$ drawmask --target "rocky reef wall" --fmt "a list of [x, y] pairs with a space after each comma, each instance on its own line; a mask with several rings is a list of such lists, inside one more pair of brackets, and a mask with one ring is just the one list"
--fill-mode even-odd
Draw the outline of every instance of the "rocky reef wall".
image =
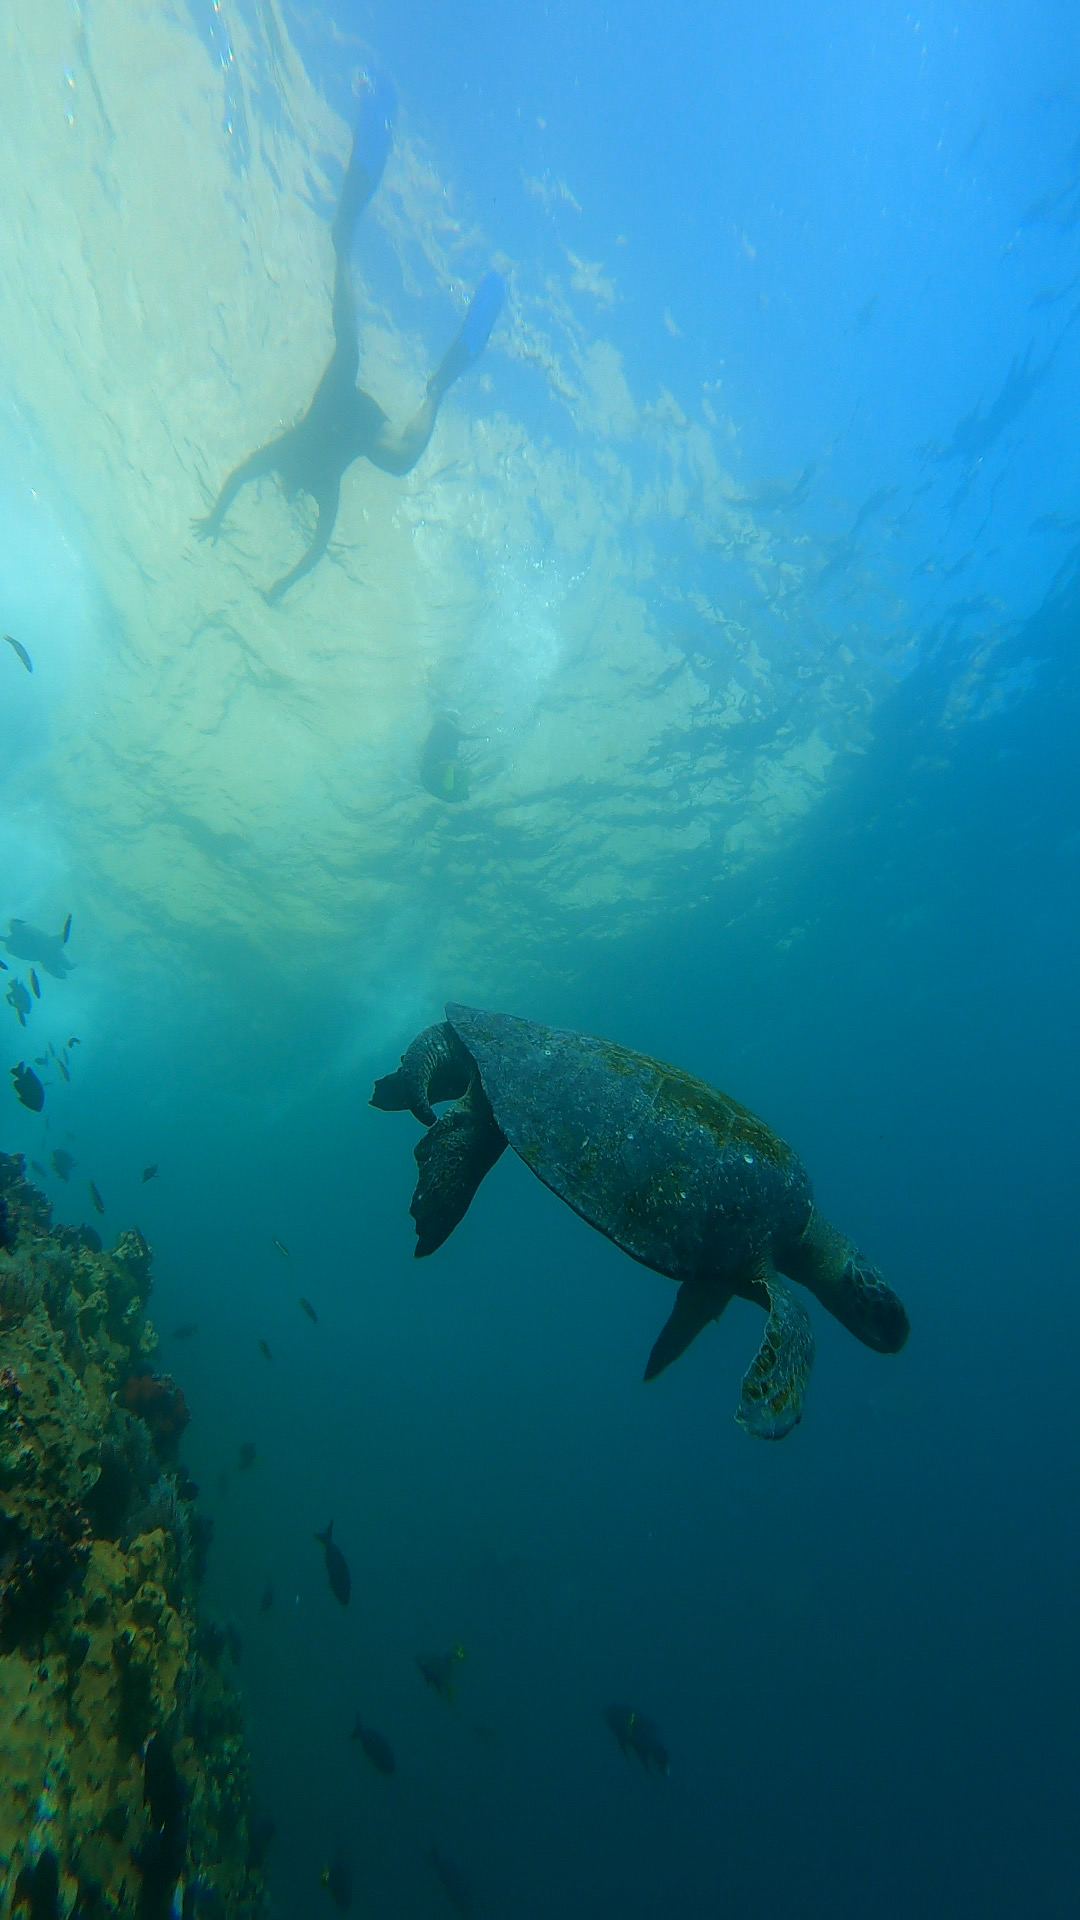
[[253, 1920], [264, 1911], [264, 1889], [252, 1842], [249, 1766], [239, 1697], [222, 1661], [220, 1635], [198, 1626], [198, 1582], [209, 1536], [178, 1449], [188, 1415], [181, 1390], [151, 1364], [157, 1341], [146, 1310], [151, 1287], [151, 1251], [138, 1231], [126, 1231], [107, 1252], [91, 1228], [52, 1227], [48, 1202], [26, 1179], [23, 1157], [0, 1155], [0, 1920], [24, 1912], [42, 1920], [223, 1916]]

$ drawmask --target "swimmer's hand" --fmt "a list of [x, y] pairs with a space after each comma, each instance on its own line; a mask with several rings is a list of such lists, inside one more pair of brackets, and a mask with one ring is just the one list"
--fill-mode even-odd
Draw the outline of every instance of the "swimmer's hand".
[[193, 518], [191, 525], [191, 530], [196, 539], [214, 544], [221, 530], [221, 519], [212, 511], [206, 516]]

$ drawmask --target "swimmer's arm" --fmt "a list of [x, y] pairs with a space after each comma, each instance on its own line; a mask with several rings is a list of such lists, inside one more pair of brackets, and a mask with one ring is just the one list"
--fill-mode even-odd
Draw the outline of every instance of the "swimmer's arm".
[[245, 484], [274, 470], [277, 464], [280, 439], [256, 450], [237, 466], [225, 481], [213, 508], [208, 515], [192, 520], [192, 530], [200, 540], [215, 541], [221, 529], [225, 516], [238, 493]]

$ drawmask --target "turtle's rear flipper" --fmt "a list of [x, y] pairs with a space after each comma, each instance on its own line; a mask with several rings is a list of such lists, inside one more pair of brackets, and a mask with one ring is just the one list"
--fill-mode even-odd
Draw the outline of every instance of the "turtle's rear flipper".
[[643, 1376], [646, 1381], [653, 1379], [682, 1354], [706, 1325], [718, 1318], [732, 1297], [733, 1290], [731, 1286], [716, 1281], [686, 1281], [680, 1285], [673, 1310], [654, 1345]]
[[476, 1067], [471, 1056], [447, 1021], [423, 1030], [408, 1047], [397, 1071], [376, 1081], [369, 1104], [381, 1110], [394, 1111], [410, 1110], [427, 1127], [435, 1123], [432, 1102], [456, 1099], [466, 1094]]
[[418, 1142], [413, 1152], [420, 1172], [410, 1209], [416, 1223], [417, 1241], [414, 1257], [424, 1257], [440, 1247], [466, 1212], [481, 1181], [506, 1148], [507, 1140], [497, 1125], [477, 1080], [463, 1098], [441, 1116]]
[[847, 1236], [831, 1225], [814, 1207], [800, 1240], [778, 1252], [778, 1263], [789, 1276], [807, 1286], [850, 1333], [877, 1352], [898, 1353], [907, 1340], [910, 1324], [903, 1304], [877, 1271]]
[[741, 1403], [734, 1416], [743, 1429], [755, 1437], [779, 1439], [800, 1421], [805, 1388], [813, 1361], [814, 1345], [812, 1328], [805, 1310], [790, 1289], [772, 1273], [760, 1278], [769, 1295], [769, 1314], [761, 1346], [742, 1382]]

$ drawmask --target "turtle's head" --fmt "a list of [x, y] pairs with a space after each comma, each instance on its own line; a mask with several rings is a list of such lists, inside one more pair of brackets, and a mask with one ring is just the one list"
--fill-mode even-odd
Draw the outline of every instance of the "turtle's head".
[[905, 1345], [910, 1328], [904, 1305], [875, 1268], [844, 1234], [831, 1225], [814, 1207], [802, 1236], [777, 1262], [785, 1273], [809, 1288], [838, 1320], [863, 1343], [879, 1352], [896, 1353]]

